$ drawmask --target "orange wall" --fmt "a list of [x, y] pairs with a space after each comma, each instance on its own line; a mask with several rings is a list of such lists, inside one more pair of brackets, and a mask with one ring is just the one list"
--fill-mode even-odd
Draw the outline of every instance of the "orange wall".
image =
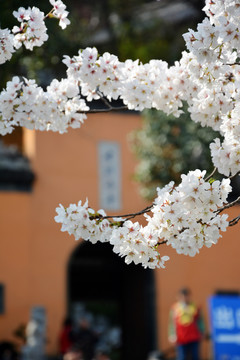
[[76, 245], [74, 238], [65, 233], [60, 233], [60, 225], [54, 222], [55, 210], [59, 203], [67, 206], [71, 203], [75, 203], [88, 197], [90, 205], [94, 208], [99, 209], [97, 154], [97, 143], [103, 140], [118, 141], [121, 147], [122, 169], [122, 197], [123, 211], [132, 211], [142, 209], [146, 204], [138, 194], [137, 186], [132, 179], [136, 161], [130, 151], [126, 136], [131, 131], [140, 126], [140, 119], [138, 115], [100, 114], [90, 116], [81, 129], [71, 130], [66, 134], [61, 135], [50, 132], [35, 132], [35, 143], [33, 147], [33, 132], [25, 132], [25, 140], [26, 150], [32, 158], [32, 162], [36, 176], [36, 180], [31, 198], [30, 230], [31, 234], [29, 267], [30, 275], [30, 286], [29, 301], [31, 305], [40, 304], [47, 308], [48, 323], [49, 351], [54, 352], [56, 348], [56, 335], [66, 311], [66, 267], [71, 253]]
[[[13, 330], [21, 323], [28, 322], [30, 308], [35, 305], [43, 305], [47, 308], [48, 330], [48, 352], [56, 353], [57, 335], [66, 310], [66, 269], [69, 258], [76, 245], [74, 238], [60, 231], [60, 225], [54, 222], [55, 208], [61, 203], [66, 206], [88, 197], [90, 205], [94, 208], [98, 208], [98, 188], [97, 145], [100, 140], [120, 141], [121, 146], [122, 168], [122, 192], [123, 212], [133, 212], [141, 209], [147, 205], [139, 196], [137, 186], [132, 177], [136, 161], [129, 148], [126, 136], [132, 130], [140, 127], [140, 119], [138, 115], [124, 114], [92, 114], [81, 129], [71, 130], [66, 134], [61, 135], [49, 132], [24, 131], [24, 150], [31, 157], [36, 179], [32, 193], [8, 193], [0, 192], [1, 211], [0, 215], [1, 233], [0, 262], [0, 282], [7, 284], [6, 290], [7, 302], [6, 314], [0, 316], [0, 339], [11, 339]], [[218, 244], [209, 249], [202, 249], [199, 255], [193, 258], [175, 254], [173, 250], [165, 245], [160, 253], [169, 255], [171, 259], [166, 265], [166, 269], [155, 271], [157, 298], [156, 296], [159, 346], [164, 349], [170, 346], [167, 340], [167, 323], [169, 309], [176, 296], [176, 292], [183, 284], [191, 287], [195, 301], [203, 306], [205, 317], [207, 317], [206, 299], [217, 289], [240, 289], [239, 270], [239, 252], [238, 225], [225, 233]], [[237, 208], [230, 211], [237, 212]]]
[[[167, 339], [168, 316], [170, 307], [176, 300], [176, 293], [180, 287], [187, 286], [191, 288], [193, 300], [202, 307], [208, 331], [210, 331], [208, 321], [208, 311], [207, 300], [209, 296], [213, 295], [216, 290], [236, 290], [240, 292], [240, 266], [239, 255], [240, 245], [239, 226], [235, 226], [228, 229], [227, 232], [222, 233], [222, 237], [217, 244], [208, 249], [208, 248], [201, 249], [199, 254], [192, 258], [187, 256], [177, 254], [174, 250], [164, 246], [161, 253], [167, 253], [171, 259], [167, 262], [166, 269], [156, 271], [156, 279], [157, 295], [159, 334], [158, 332], [159, 343], [162, 349], [166, 349], [172, 346]], [[240, 207], [235, 207], [228, 211], [230, 219], [240, 214]], [[210, 350], [205, 345], [202, 350], [204, 358], [209, 357]]]
[[31, 203], [31, 197], [29, 194], [17, 193], [6, 193], [0, 192], [0, 202], [1, 206], [0, 223], [1, 232], [0, 265], [0, 282], [5, 284], [5, 306], [5, 313], [0, 316], [0, 340], [13, 339], [13, 331], [23, 322], [28, 318], [30, 306], [30, 279], [31, 273], [29, 272], [30, 258], [30, 235], [29, 222]]

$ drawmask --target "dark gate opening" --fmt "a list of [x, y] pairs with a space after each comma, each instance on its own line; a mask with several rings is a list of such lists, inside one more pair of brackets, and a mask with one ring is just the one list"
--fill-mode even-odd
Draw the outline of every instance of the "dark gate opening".
[[109, 316], [110, 320], [121, 329], [121, 345], [118, 355], [115, 357], [122, 360], [146, 360], [148, 353], [156, 348], [155, 300], [154, 277], [153, 271], [144, 269], [140, 266], [132, 265], [126, 265], [123, 259], [113, 253], [111, 245], [107, 244], [98, 243], [94, 245], [85, 241], [77, 247], [71, 256], [68, 267], [68, 312], [70, 315], [73, 303], [83, 303], [92, 311], [104, 312], [102, 314]]

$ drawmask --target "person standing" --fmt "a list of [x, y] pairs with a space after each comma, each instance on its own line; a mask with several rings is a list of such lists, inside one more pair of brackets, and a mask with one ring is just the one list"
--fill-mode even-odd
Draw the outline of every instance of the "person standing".
[[63, 357], [71, 348], [73, 344], [72, 335], [72, 322], [70, 318], [66, 318], [63, 323], [63, 325], [59, 335], [59, 349], [62, 356]]
[[79, 326], [76, 330], [74, 334], [74, 343], [76, 347], [82, 351], [83, 356], [84, 360], [92, 360], [94, 356], [95, 350], [96, 345], [98, 340], [98, 336], [96, 334], [90, 327], [90, 325], [87, 318], [81, 318], [79, 322]]
[[171, 308], [169, 316], [169, 341], [175, 344], [177, 349], [177, 360], [199, 360], [200, 342], [204, 334], [205, 327], [202, 315], [200, 310], [191, 299], [191, 291], [187, 288], [181, 288], [178, 293], [178, 300]]

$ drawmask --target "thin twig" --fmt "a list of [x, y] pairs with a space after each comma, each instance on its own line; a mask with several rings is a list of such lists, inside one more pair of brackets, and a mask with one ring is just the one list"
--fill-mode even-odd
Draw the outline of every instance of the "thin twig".
[[50, 12], [44, 16], [44, 20], [52, 15], [55, 9], [54, 7], [50, 10], [52, 11], [48, 11]]
[[90, 220], [97, 219], [101, 219], [118, 218], [127, 218], [123, 220], [125, 221], [124, 222], [139, 215], [141, 215], [148, 212], [152, 209], [153, 205], [153, 204], [149, 206], [138, 212], [129, 214], [113, 215], [109, 215], [103, 216], [99, 214], [99, 215], [90, 216]]
[[14, 33], [14, 36], [16, 36], [16, 35], [25, 33], [28, 26], [26, 23], [25, 23], [22, 29], [21, 27], [20, 30]]
[[135, 213], [120, 215], [114, 215], [102, 216], [98, 217], [103, 219], [114, 218], [120, 218], [124, 217], [128, 219], [125, 220], [128, 220], [130, 218], [137, 217], [135, 216], [141, 215], [148, 212], [152, 209], [153, 205], [153, 204], [140, 211]]
[[217, 169], [216, 167], [215, 167], [212, 172], [205, 180], [205, 181], [209, 181], [215, 173]]
[[167, 240], [162, 241], [158, 242], [158, 245], [162, 245], [167, 243]]
[[233, 219], [229, 221], [229, 226], [233, 226], [237, 224], [240, 219], [240, 215], [238, 216]]
[[240, 202], [240, 195], [237, 199], [232, 202], [225, 205], [221, 208], [220, 208], [216, 211], [218, 214], [222, 212], [224, 210], [234, 206], [235, 205], [239, 202]]
[[96, 91], [99, 96], [100, 96], [100, 99], [110, 110], [112, 107], [110, 103], [103, 95], [98, 89], [97, 91]]
[[113, 107], [111, 106], [110, 108], [102, 109], [104, 108], [100, 109], [91, 109], [88, 111], [79, 111], [76, 113], [83, 113], [81, 114], [92, 113], [109, 112], [112, 111], [124, 111], [128, 109], [128, 107], [127, 106]]
[[239, 171], [234, 175], [230, 176], [229, 179], [233, 179], [234, 178], [238, 175], [240, 174], [240, 171]]
[[99, 95], [100, 99], [104, 104], [107, 108], [95, 109], [91, 109], [88, 111], [80, 111], [76, 113], [93, 113], [104, 112], [117, 111], [121, 111], [126, 110], [129, 108], [125, 105], [119, 106], [112, 106], [111, 104], [103, 95], [98, 89], [96, 92]]

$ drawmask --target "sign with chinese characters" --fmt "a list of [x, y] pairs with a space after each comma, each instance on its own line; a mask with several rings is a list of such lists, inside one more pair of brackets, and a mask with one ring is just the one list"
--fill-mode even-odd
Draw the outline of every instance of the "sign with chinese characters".
[[231, 296], [219, 295], [217, 296], [213, 296], [209, 299], [210, 319], [211, 323], [212, 341], [213, 346], [214, 360], [240, 360], [240, 296]]
[[121, 170], [120, 147], [117, 142], [107, 141], [103, 141], [98, 144], [99, 175], [100, 207], [107, 210], [120, 210], [122, 206], [121, 201]]

